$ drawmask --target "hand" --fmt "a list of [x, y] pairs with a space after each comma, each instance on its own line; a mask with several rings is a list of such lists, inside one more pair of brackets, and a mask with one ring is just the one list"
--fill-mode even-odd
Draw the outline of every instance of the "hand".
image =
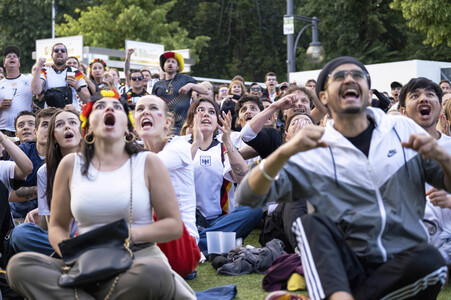
[[292, 94], [290, 94], [272, 103], [271, 106], [275, 107], [277, 109], [284, 110], [292, 108], [297, 108], [301, 105], [300, 104], [298, 101], [296, 93]]
[[200, 114], [195, 114], [194, 116], [193, 123], [193, 127], [191, 128], [193, 139], [193, 144], [196, 143], [196, 144], [201, 142], [203, 139], [203, 134], [201, 130], [199, 125], [201, 121], [201, 117]]
[[432, 188], [426, 192], [426, 196], [429, 196], [430, 201], [434, 206], [438, 206], [441, 208], [450, 208], [451, 206], [451, 196], [447, 195], [446, 191], [442, 190], [437, 190], [436, 188]]
[[78, 81], [73, 77], [67, 77], [66, 81], [68, 85], [72, 87], [76, 90], [79, 88], [78, 83]]
[[298, 132], [285, 144], [280, 147], [284, 147], [284, 151], [286, 155], [291, 156], [299, 152], [307, 151], [315, 148], [322, 147], [326, 147], [329, 145], [325, 141], [321, 141], [321, 137], [323, 136], [325, 128], [318, 126], [309, 124], [303, 128]]
[[187, 83], [187, 84], [180, 88], [178, 91], [179, 94], [187, 94], [192, 88], [192, 83]]
[[8, 108], [10, 107], [12, 103], [12, 99], [6, 99], [6, 98], [2, 100], [0, 104], [1, 106], [1, 108]]
[[37, 62], [37, 67], [38, 69], [42, 69], [45, 64], [46, 60], [46, 58], [39, 58]]
[[66, 110], [75, 110], [75, 111], [77, 110], [75, 106], [72, 104], [66, 104], [64, 108]]
[[223, 126], [217, 125], [218, 127], [218, 129], [220, 129], [222, 133], [222, 140], [225, 145], [227, 142], [231, 142], [230, 137], [232, 131], [231, 128], [232, 118], [230, 110], [226, 115], [225, 112], [222, 112], [222, 116], [220, 116], [220, 121], [222, 122]]
[[38, 214], [38, 208], [36, 208], [28, 212], [24, 221], [24, 223], [31, 223], [38, 224], [42, 218], [43, 217]]
[[412, 134], [409, 138], [409, 142], [402, 142], [402, 147], [409, 148], [416, 151], [425, 159], [433, 159], [440, 163], [443, 159], [448, 158], [448, 154], [439, 146], [436, 141], [432, 136], [425, 134]]
[[127, 55], [126, 53], [127, 58], [130, 58], [131, 56], [135, 51], [135, 49], [133, 48], [129, 48], [131, 49], [127, 49]]
[[444, 113], [440, 113], [438, 125], [437, 123], [437, 129], [444, 134], [449, 136], [450, 134], [450, 125]]

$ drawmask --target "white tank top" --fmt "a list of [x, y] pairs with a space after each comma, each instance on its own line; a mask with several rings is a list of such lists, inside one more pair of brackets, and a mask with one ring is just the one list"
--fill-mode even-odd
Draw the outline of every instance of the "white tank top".
[[[117, 170], [106, 172], [96, 170], [91, 164], [89, 167], [88, 176], [83, 176], [81, 172], [84, 159], [80, 154], [76, 154], [70, 189], [71, 197], [71, 211], [78, 223], [79, 234], [81, 234], [101, 226], [123, 218], [129, 221], [130, 186], [130, 159]], [[152, 209], [150, 199], [150, 192], [146, 186], [145, 177], [145, 163], [148, 152], [140, 152], [132, 157], [133, 165], [133, 176], [132, 180], [133, 190], [133, 206], [132, 227], [137, 226], [144, 225], [152, 223]]]

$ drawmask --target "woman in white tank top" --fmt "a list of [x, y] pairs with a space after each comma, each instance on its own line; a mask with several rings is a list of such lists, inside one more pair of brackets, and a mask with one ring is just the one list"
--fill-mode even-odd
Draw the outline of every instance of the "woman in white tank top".
[[[49, 231], [49, 240], [56, 252], [61, 255], [58, 244], [68, 237], [68, 226], [71, 218], [75, 217], [79, 224], [79, 232], [83, 233], [105, 224], [124, 218], [128, 219], [128, 209], [130, 198], [130, 163], [132, 164], [133, 214], [131, 237], [136, 249], [132, 266], [121, 274], [113, 293], [121, 299], [172, 299], [176, 297], [178, 280], [168, 264], [165, 257], [154, 243], [165, 242], [180, 238], [183, 227], [175, 193], [172, 187], [168, 172], [158, 157], [151, 152], [142, 152], [134, 140], [132, 123], [126, 102], [120, 101], [117, 92], [110, 90], [99, 93], [93, 96], [82, 114], [82, 126], [86, 134], [81, 154], [69, 154], [64, 157], [57, 170], [53, 190], [53, 197]], [[8, 277], [13, 288], [28, 299], [69, 299], [74, 297], [73, 289], [60, 287], [55, 284], [61, 274], [63, 264], [61, 260], [47, 257], [39, 254], [25, 252], [13, 257], [13, 267], [8, 269]], [[103, 299], [111, 289], [114, 278], [78, 290], [78, 299]], [[151, 220], [153, 208], [159, 220], [155, 222]]]

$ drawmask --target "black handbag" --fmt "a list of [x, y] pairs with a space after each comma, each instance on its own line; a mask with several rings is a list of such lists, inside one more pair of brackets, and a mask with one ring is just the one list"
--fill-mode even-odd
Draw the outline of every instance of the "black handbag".
[[131, 266], [133, 259], [133, 255], [128, 245], [128, 228], [125, 219], [113, 222], [74, 238], [59, 243], [59, 247], [62, 254], [65, 265], [64, 269], [65, 273], [61, 275], [58, 281], [59, 285], [64, 287], [81, 286], [95, 282], [99, 282], [110, 278], [126, 270]]
[[[133, 261], [133, 253], [130, 248], [130, 231], [132, 220], [132, 159], [130, 156], [130, 191], [129, 224], [123, 219], [113, 222], [73, 238], [65, 240], [58, 244], [60, 250], [65, 264], [63, 268], [63, 273], [58, 280], [58, 284], [63, 287], [79, 287], [94, 283], [100, 282], [116, 276], [112, 286], [108, 294], [110, 296], [116, 285], [120, 274], [130, 268]], [[77, 292], [75, 288], [75, 294], [77, 299]]]
[[68, 104], [73, 104], [72, 88], [66, 86], [64, 87], [52, 88], [45, 91], [44, 95], [44, 99], [48, 106], [51, 107], [63, 108]]

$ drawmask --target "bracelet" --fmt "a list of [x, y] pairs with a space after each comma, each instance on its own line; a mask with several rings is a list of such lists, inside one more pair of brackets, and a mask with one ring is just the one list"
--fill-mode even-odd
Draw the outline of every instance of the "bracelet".
[[84, 86], [80, 86], [76, 91], [76, 92], [80, 92], [83, 87]]
[[277, 174], [274, 178], [270, 176], [270, 175], [265, 172], [264, 168], [264, 164], [266, 159], [264, 159], [260, 162], [259, 167], [259, 168], [263, 176], [269, 181], [273, 182], [273, 181], [278, 179], [279, 178], [279, 174]]

